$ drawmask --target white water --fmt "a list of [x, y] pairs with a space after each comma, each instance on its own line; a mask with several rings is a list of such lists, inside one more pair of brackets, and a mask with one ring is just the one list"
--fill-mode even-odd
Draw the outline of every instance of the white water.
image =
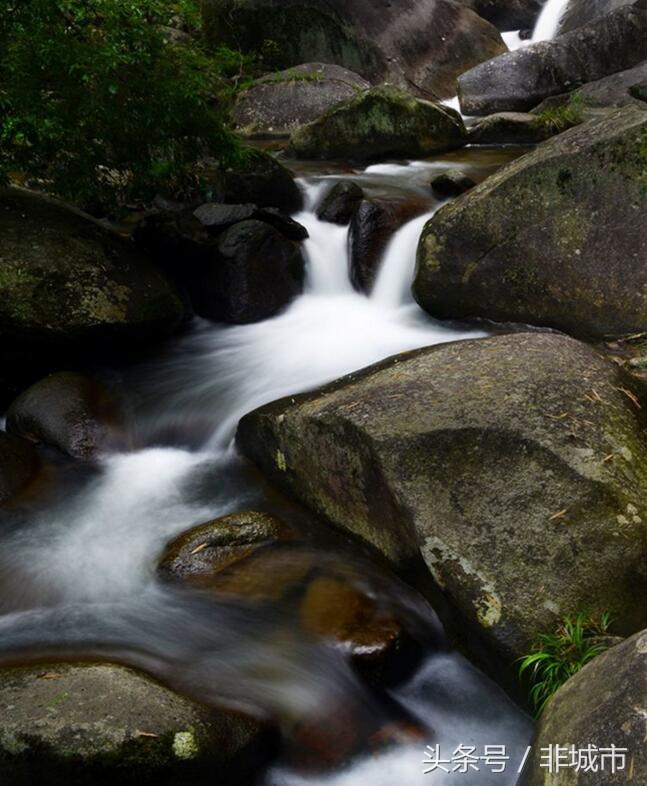
[[[483, 333], [436, 322], [425, 315], [413, 301], [409, 291], [418, 239], [428, 214], [413, 220], [394, 235], [387, 249], [371, 297], [354, 291], [348, 279], [348, 229], [321, 222], [310, 211], [332, 180], [322, 177], [307, 187], [307, 210], [296, 218], [308, 227], [306, 291], [280, 315], [259, 324], [229, 327], [201, 323], [171, 351], [134, 376], [138, 392], [137, 427], [141, 450], [104, 457], [96, 474], [52, 506], [0, 537], [0, 602], [7, 613], [0, 617], [0, 656], [5, 651], [96, 652], [144, 666], [184, 690], [207, 700], [223, 696], [289, 721], [316, 709], [321, 713], [334, 701], [355, 702], [372, 713], [371, 698], [336, 658], [294, 635], [294, 622], [264, 610], [262, 616], [216, 608], [178, 593], [161, 592], [154, 580], [155, 567], [166, 541], [192, 526], [225, 513], [268, 505], [262, 491], [250, 482], [229, 444], [241, 416], [255, 407], [285, 395], [312, 388], [395, 353], [441, 342], [477, 337]], [[419, 676], [395, 698], [450, 744], [507, 744], [516, 751], [526, 742], [530, 724], [495, 686], [457, 656], [433, 656]], [[422, 743], [419, 748], [399, 748], [325, 779], [308, 781], [335, 786], [382, 786], [396, 777], [410, 784], [438, 782], [421, 774]], [[419, 162], [407, 167], [389, 164], [372, 167], [361, 175], [362, 183], [384, 185], [390, 178], [427, 183], [433, 166]], [[491, 784], [487, 773], [454, 776], [467, 786]], [[287, 786], [304, 782], [291, 772], [282, 772], [276, 783]], [[381, 576], [374, 592], [399, 593]], [[495, 780], [502, 786], [512, 786], [514, 779], [510, 773]], [[158, 447], [170, 433], [174, 446]], [[432, 611], [426, 610], [428, 627], [435, 625]], [[456, 692], [440, 698], [442, 687]], [[415, 603], [403, 595], [401, 603]]]
[[534, 29], [532, 37], [532, 43], [547, 41], [554, 39], [557, 33], [559, 24], [568, 4], [569, 0], [547, 0], [540, 14]]

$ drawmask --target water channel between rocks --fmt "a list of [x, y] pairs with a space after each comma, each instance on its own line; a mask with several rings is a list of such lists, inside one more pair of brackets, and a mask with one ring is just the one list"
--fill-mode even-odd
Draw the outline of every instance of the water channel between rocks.
[[[148, 361], [126, 370], [102, 369], [103, 375], [122, 390], [132, 413], [132, 451], [104, 456], [97, 467], [81, 468], [52, 458], [53, 491], [4, 516], [0, 559], [0, 661], [11, 662], [52, 657], [106, 658], [143, 667], [177, 689], [210, 703], [223, 701], [277, 720], [287, 741], [304, 719], [322, 727], [361, 728], [364, 737], [351, 764], [305, 776], [288, 756], [267, 774], [266, 786], [326, 783], [350, 786], [432, 783], [513, 785], [531, 733], [531, 721], [487, 678], [445, 644], [438, 620], [426, 602], [358, 547], [275, 495], [236, 453], [232, 440], [238, 419], [253, 408], [283, 396], [310, 389], [396, 353], [428, 345], [484, 335], [472, 326], [440, 324], [422, 313], [409, 294], [417, 242], [424, 223], [439, 204], [428, 189], [431, 176], [458, 165], [478, 181], [518, 153], [468, 149], [430, 161], [376, 165], [361, 173], [344, 166], [300, 170], [307, 208], [294, 218], [308, 228], [306, 291], [279, 316], [258, 324], [230, 327], [199, 321]], [[404, 685], [376, 692], [358, 680], [338, 653], [302, 633], [293, 606], [286, 601], [257, 606], [161, 585], [155, 578], [155, 564], [169, 539], [193, 526], [226, 513], [250, 509], [275, 511], [304, 534], [299, 559], [333, 564], [411, 626], [427, 644], [420, 666]], [[419, 215], [396, 232], [387, 245], [372, 292], [367, 296], [354, 290], [349, 280], [348, 229], [319, 221], [312, 210], [326, 189], [340, 178], [356, 180], [370, 196], [417, 203]], [[481, 766], [479, 772], [423, 774], [423, 752], [430, 743], [451, 754], [461, 744], [482, 751], [485, 745], [505, 745], [511, 761], [503, 774]], [[403, 728], [396, 746], [375, 745], [383, 728]], [[288, 553], [284, 563], [276, 562], [276, 585], [291, 562]]]

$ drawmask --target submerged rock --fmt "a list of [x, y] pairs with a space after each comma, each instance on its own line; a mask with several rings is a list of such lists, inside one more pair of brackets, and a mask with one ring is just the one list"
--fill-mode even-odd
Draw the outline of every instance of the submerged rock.
[[27, 486], [37, 473], [40, 467], [40, 463], [38, 455], [31, 444], [25, 440], [0, 431], [0, 505], [10, 502], [19, 492]]
[[365, 161], [394, 156], [423, 156], [460, 147], [465, 144], [465, 128], [459, 114], [445, 106], [417, 98], [401, 90], [388, 86], [382, 86], [364, 92], [336, 107], [292, 135], [287, 153], [297, 158], [310, 159], [347, 159]]
[[233, 112], [234, 121], [242, 133], [249, 136], [288, 136], [297, 128], [315, 119], [336, 105], [354, 96], [358, 90], [364, 90], [370, 87], [369, 83], [357, 74], [339, 66], [319, 63], [308, 63], [264, 76], [238, 96]]
[[561, 335], [535, 333], [512, 335], [438, 346], [399, 356], [312, 393], [275, 402], [244, 417], [238, 428], [237, 445], [275, 484], [341, 528], [371, 543], [410, 577], [421, 554], [449, 606], [448, 615], [474, 652], [482, 646], [508, 664], [528, 651], [538, 633], [553, 629], [564, 616], [586, 610], [592, 614], [611, 611], [620, 633], [632, 633], [647, 624], [647, 607], [634, 601], [647, 591], [645, 523], [647, 448], [642, 435], [647, 410], [639, 408], [641, 392], [627, 375], [585, 345]]
[[563, 117], [556, 115], [554, 119], [536, 114], [512, 112], [505, 112], [487, 116], [469, 128], [469, 140], [471, 144], [537, 144], [556, 135], [581, 122], [581, 118], [574, 114], [572, 118], [568, 114]]
[[13, 786], [28, 786], [34, 782], [59, 786], [111, 786], [116, 783], [174, 786], [178, 783], [211, 784], [215, 781], [230, 784], [246, 783], [268, 761], [270, 750], [264, 731], [254, 720], [228, 711], [211, 709], [174, 693], [143, 674], [124, 667], [110, 664], [49, 664], [0, 670], [0, 780]]
[[349, 231], [350, 278], [353, 285], [358, 291], [370, 291], [376, 279], [384, 253], [395, 232], [408, 221], [425, 212], [427, 207], [423, 201], [402, 201], [379, 199], [366, 199], [361, 202], [352, 219]]
[[496, 173], [459, 200], [441, 209], [427, 224], [421, 238], [413, 290], [416, 300], [432, 315], [441, 318], [479, 317], [554, 327], [579, 336], [602, 338], [647, 330], [647, 193], [645, 186], [647, 112], [629, 107], [560, 134]]
[[94, 362], [106, 355], [147, 343], [171, 332], [181, 321], [184, 311], [180, 297], [165, 276], [129, 242], [83, 214], [37, 194], [9, 187], [0, 192], [0, 234], [2, 238], [2, 258], [0, 262], [0, 341], [46, 357], [80, 355], [91, 357]]
[[444, 199], [460, 195], [474, 187], [476, 183], [460, 169], [452, 169], [438, 175], [431, 180], [431, 188], [435, 196]]
[[197, 314], [208, 319], [236, 324], [256, 322], [273, 316], [285, 307], [302, 291], [305, 263], [299, 244], [286, 238], [272, 226], [262, 221], [248, 220], [236, 224], [220, 235], [209, 259], [197, 266], [187, 285], [192, 304]]
[[[645, 738], [645, 708], [647, 704], [647, 631], [642, 631], [626, 641], [598, 656], [564, 685], [551, 700], [542, 714], [533, 745], [533, 754], [526, 765], [519, 786], [560, 786], [564, 783], [563, 772], [569, 772], [569, 783], [573, 786], [630, 786], [647, 782], [647, 759], [644, 754]], [[604, 759], [605, 767], [601, 768], [602, 757], [598, 755], [595, 769], [585, 767], [583, 761], [578, 773], [574, 767], [550, 773], [547, 767], [542, 767], [541, 752], [551, 746], [560, 746], [564, 749], [589, 750], [591, 746], [608, 750], [612, 745], [626, 750], [624, 767], [612, 773], [610, 756]]]
[[484, 115], [504, 111], [529, 111], [546, 97], [566, 92], [575, 87], [633, 67], [647, 59], [647, 4], [643, 6], [644, 0], [640, 0], [635, 6], [624, 7], [605, 17], [548, 42], [541, 42], [501, 56], [475, 67], [459, 78], [458, 90], [462, 111], [469, 115]]
[[159, 573], [166, 578], [179, 579], [200, 585], [210, 582], [215, 573], [252, 554], [259, 548], [269, 544], [291, 539], [295, 534], [281, 522], [268, 514], [250, 511], [232, 514], [198, 526], [181, 535], [168, 545], [159, 565]]
[[372, 83], [387, 81], [405, 88], [414, 88], [423, 94], [446, 98], [455, 95], [455, 82], [458, 75], [472, 66], [506, 51], [498, 30], [471, 10], [451, 0], [355, 0], [290, 0], [280, 3], [270, 0], [206, 0], [202, 5], [206, 38], [214, 46], [224, 46], [250, 53], [263, 53], [269, 69], [289, 68], [313, 61], [338, 65], [357, 73]]
[[351, 181], [339, 181], [325, 195], [316, 211], [317, 216], [320, 220], [342, 225], [349, 224], [364, 198], [364, 191], [360, 186]]
[[53, 446], [72, 457], [82, 459], [94, 459], [102, 450], [123, 446], [124, 438], [124, 427], [123, 416], [117, 403], [107, 388], [95, 380], [83, 374], [71, 372], [60, 372], [51, 375], [33, 385], [16, 398], [7, 412], [7, 431], [28, 440]]

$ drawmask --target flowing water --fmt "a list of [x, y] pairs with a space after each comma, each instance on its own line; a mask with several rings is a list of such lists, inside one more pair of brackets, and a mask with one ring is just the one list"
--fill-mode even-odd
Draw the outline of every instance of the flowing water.
[[557, 35], [559, 24], [568, 4], [569, 0], [548, 0], [543, 7], [533, 31], [532, 40], [533, 43], [551, 40]]
[[[461, 161], [478, 180], [502, 163], [499, 151], [466, 152], [435, 161], [383, 165], [345, 174], [376, 196], [423, 201], [424, 213], [401, 228], [390, 240], [370, 296], [354, 291], [348, 276], [348, 229], [320, 222], [312, 210], [325, 190], [342, 176], [339, 172], [305, 172], [302, 181], [308, 205], [296, 218], [308, 228], [306, 291], [281, 314], [260, 324], [228, 327], [200, 321], [145, 363], [126, 370], [104, 369], [105, 378], [122, 389], [132, 414], [131, 451], [106, 455], [94, 466], [81, 466], [52, 456], [49, 482], [38, 497], [3, 515], [0, 550], [0, 663], [53, 658], [106, 658], [145, 668], [181, 691], [208, 702], [229, 704], [277, 721], [286, 742], [285, 755], [266, 776], [266, 786], [370, 786], [451, 782], [512, 785], [531, 731], [529, 719], [488, 679], [446, 645], [438, 619], [427, 603], [357, 547], [273, 493], [237, 454], [232, 441], [240, 415], [278, 397], [312, 388], [392, 354], [417, 347], [484, 335], [470, 327], [438, 323], [421, 312], [409, 293], [419, 235], [426, 220], [438, 207], [427, 188], [431, 176]], [[268, 510], [288, 520], [302, 534], [301, 546], [275, 564], [277, 583], [296, 559], [333, 566], [399, 617], [425, 648], [421, 665], [404, 685], [376, 693], [358, 678], [338, 651], [305, 635], [289, 603], [259, 604], [162, 584], [155, 576], [155, 566], [167, 541], [192, 526], [233, 511]], [[294, 729], [306, 721], [322, 728], [344, 722], [366, 733], [353, 758], [322, 774], [304, 774], [299, 765], [299, 739]], [[505, 745], [512, 762], [498, 775], [483, 766], [466, 774], [423, 773], [424, 746], [440, 744], [444, 755], [465, 746]], [[396, 745], [371, 748], [372, 735], [394, 724], [417, 729], [416, 735], [401, 734]]]

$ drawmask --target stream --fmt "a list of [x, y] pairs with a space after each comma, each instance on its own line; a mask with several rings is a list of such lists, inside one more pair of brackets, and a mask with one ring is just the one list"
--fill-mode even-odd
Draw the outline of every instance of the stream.
[[[199, 320], [149, 359], [125, 369], [100, 369], [101, 376], [122, 391], [131, 415], [130, 451], [103, 456], [96, 466], [76, 465], [52, 454], [50, 487], [27, 505], [2, 515], [0, 562], [0, 662], [11, 663], [51, 658], [108, 659], [144, 668], [178, 690], [206, 702], [225, 703], [277, 721], [286, 742], [286, 753], [266, 775], [263, 786], [385, 786], [393, 784], [450, 783], [513, 786], [532, 731], [532, 721], [492, 682], [447, 645], [437, 616], [424, 599], [375, 561], [365, 549], [333, 531], [273, 492], [237, 453], [232, 442], [239, 417], [264, 403], [314, 387], [391, 355], [418, 347], [483, 336], [483, 329], [433, 321], [413, 301], [409, 291], [418, 239], [425, 221], [440, 206], [428, 189], [431, 176], [458, 165], [479, 181], [520, 151], [466, 150], [429, 161], [381, 164], [357, 172], [343, 166], [299, 171], [307, 207], [294, 218], [308, 228], [306, 290], [281, 315], [261, 323], [227, 327]], [[303, 535], [302, 554], [349, 574], [409, 626], [424, 643], [424, 657], [406, 683], [375, 692], [357, 677], [337, 651], [301, 632], [289, 603], [257, 606], [164, 584], [156, 579], [155, 566], [168, 540], [193, 526], [234, 511], [267, 510], [292, 523]], [[340, 178], [356, 180], [370, 196], [425, 200], [426, 212], [396, 231], [385, 250], [375, 284], [369, 296], [354, 291], [349, 279], [348, 229], [319, 221], [312, 211], [326, 189]], [[362, 730], [363, 739], [353, 758], [312, 773], [299, 765], [297, 728], [304, 720], [324, 728], [338, 724]], [[511, 762], [501, 774], [481, 765], [479, 771], [422, 773], [426, 745], [435, 745], [450, 755], [459, 746], [504, 746]], [[405, 729], [395, 745], [376, 746], [373, 741], [382, 728], [394, 726]], [[277, 563], [277, 582], [291, 562]]]

